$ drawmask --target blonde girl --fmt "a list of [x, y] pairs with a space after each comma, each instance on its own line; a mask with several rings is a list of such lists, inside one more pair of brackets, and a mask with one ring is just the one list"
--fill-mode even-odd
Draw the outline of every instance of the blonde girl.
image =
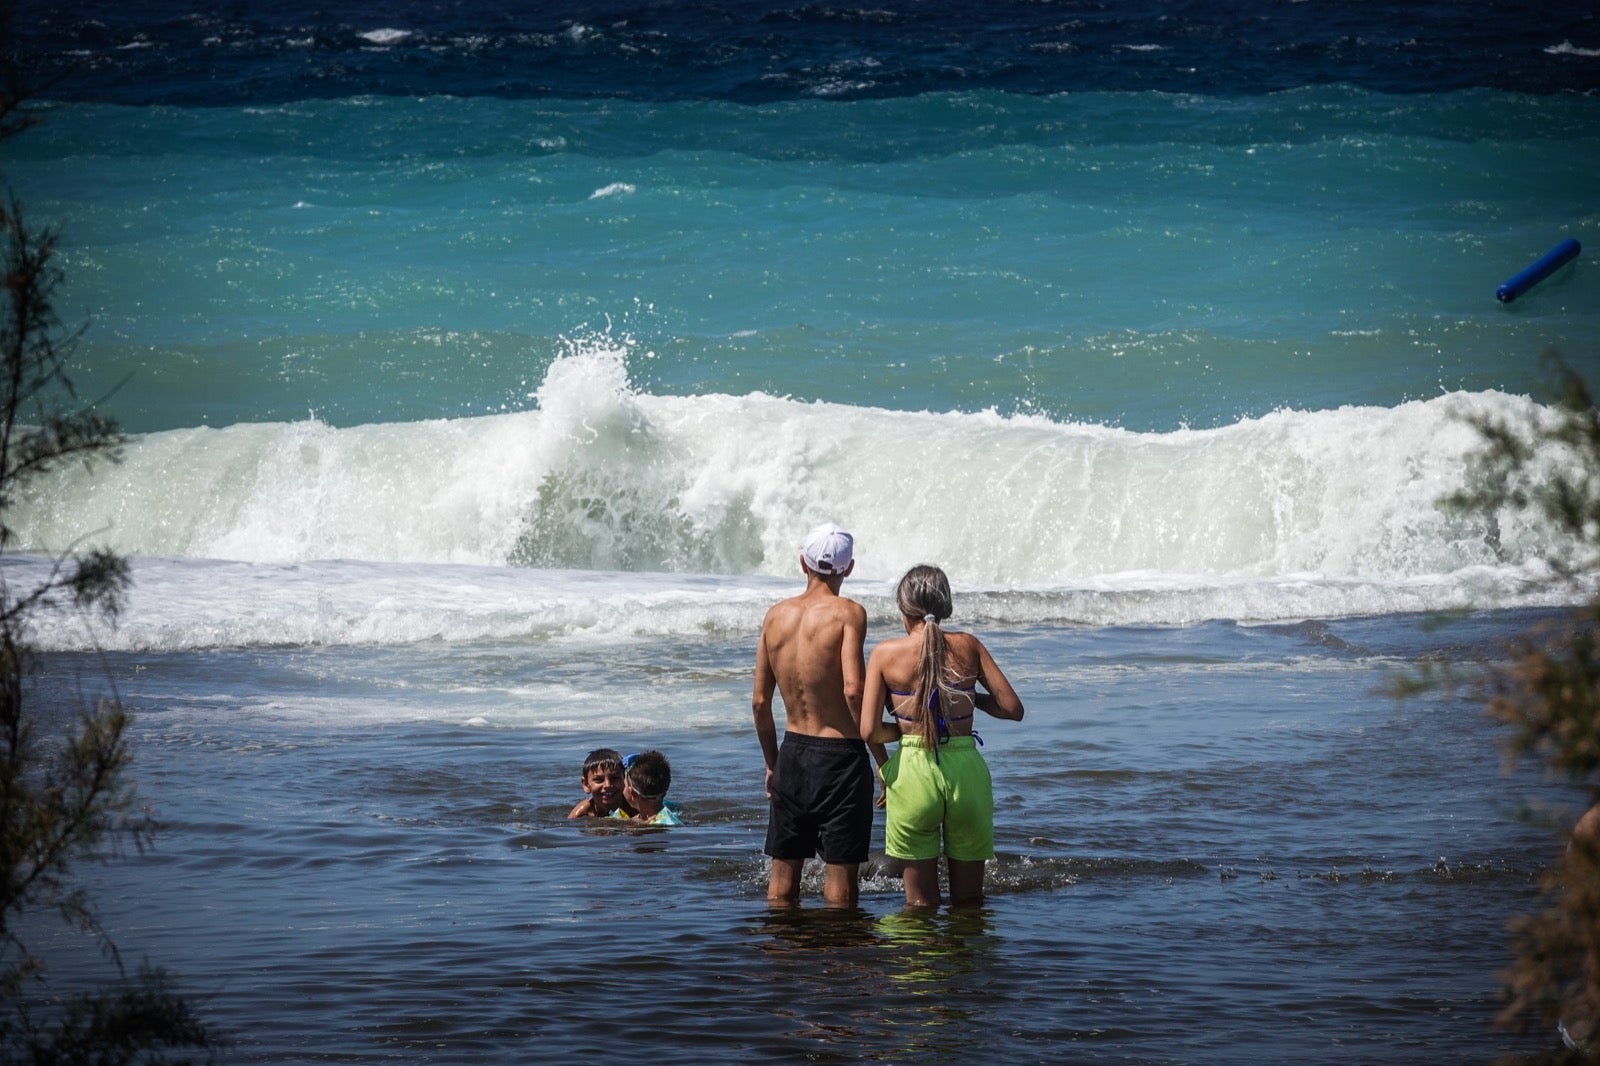
[[867, 743], [900, 743], [882, 769], [886, 795], [885, 852], [904, 863], [903, 878], [907, 907], [932, 907], [941, 904], [937, 859], [945, 857], [951, 902], [963, 906], [982, 904], [985, 862], [993, 857], [993, 804], [991, 778], [972, 725], [977, 709], [999, 719], [1021, 721], [1024, 711], [1023, 703], [982, 642], [971, 634], [945, 630], [942, 623], [953, 613], [949, 580], [940, 568], [923, 564], [908, 571], [897, 586], [897, 602], [907, 634], [876, 645], [867, 664], [860, 735]]

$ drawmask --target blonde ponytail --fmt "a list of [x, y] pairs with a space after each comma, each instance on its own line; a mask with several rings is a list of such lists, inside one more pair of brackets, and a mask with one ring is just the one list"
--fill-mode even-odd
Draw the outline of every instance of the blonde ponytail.
[[947, 576], [937, 567], [929, 565], [915, 566], [903, 576], [897, 588], [896, 596], [899, 609], [906, 618], [920, 618], [924, 624], [915, 691], [919, 731], [925, 744], [931, 748], [939, 743], [939, 722], [948, 685], [945, 671], [946, 640], [939, 622], [952, 614], [952, 600]]

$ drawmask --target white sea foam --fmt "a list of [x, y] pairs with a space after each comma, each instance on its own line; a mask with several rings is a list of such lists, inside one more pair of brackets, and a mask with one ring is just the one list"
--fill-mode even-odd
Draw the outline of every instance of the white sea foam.
[[412, 36], [412, 32], [407, 30], [392, 28], [381, 28], [360, 33], [356, 35], [372, 44], [385, 45], [397, 43]]
[[1547, 47], [1545, 53], [1555, 55], [1567, 55], [1583, 57], [1593, 57], [1600, 56], [1600, 48], [1586, 48], [1573, 45], [1569, 39], [1559, 45]]
[[[1508, 513], [1492, 524], [1453, 514], [1438, 501], [1463, 485], [1465, 458], [1478, 443], [1466, 415], [1532, 419], [1542, 410], [1524, 399], [1496, 393], [1456, 394], [1389, 407], [1277, 413], [1218, 429], [1153, 434], [994, 413], [897, 412], [754, 395], [670, 397], [637, 392], [629, 383], [623, 346], [593, 343], [555, 361], [535, 396], [537, 409], [489, 417], [336, 428], [316, 420], [165, 432], [134, 438], [121, 465], [64, 469], [41, 481], [15, 512], [19, 548], [36, 553], [100, 544], [142, 559], [134, 608], [118, 634], [93, 638], [129, 647], [357, 643], [735, 630], [757, 624], [760, 608], [795, 571], [795, 545], [805, 528], [825, 518], [843, 522], [858, 535], [857, 592], [867, 596], [919, 561], [941, 562], [987, 617], [1008, 622], [1179, 623], [1217, 617], [1267, 619], [1540, 603], [1562, 598], [1540, 583], [1540, 561], [1561, 546], [1539, 521]], [[66, 647], [88, 639], [64, 619], [48, 640]]]
[[[117, 625], [67, 610], [39, 613], [33, 637], [42, 648], [164, 651], [263, 646], [366, 646], [487, 641], [558, 642], [611, 647], [623, 642], [689, 635], [738, 637], [754, 633], [767, 606], [799, 588], [797, 578], [347, 562], [277, 564], [143, 558], [134, 560], [132, 589]], [[1467, 610], [1483, 606], [1528, 607], [1570, 603], [1575, 591], [1552, 583], [1541, 566], [1472, 567], [1453, 574], [1396, 581], [1342, 579], [1316, 574], [1284, 575], [1268, 579], [1135, 572], [1053, 587], [957, 585], [957, 624], [988, 628], [1040, 625], [1187, 625], [1218, 618], [1255, 622]], [[893, 581], [852, 579], [848, 591], [868, 608], [874, 627], [894, 626]], [[50, 562], [38, 556], [4, 558], [0, 573], [14, 587], [30, 586], [43, 578]]]

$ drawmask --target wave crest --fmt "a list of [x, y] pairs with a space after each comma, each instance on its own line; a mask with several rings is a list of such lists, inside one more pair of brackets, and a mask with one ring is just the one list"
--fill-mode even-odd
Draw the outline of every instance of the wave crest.
[[628, 381], [626, 343], [603, 337], [579, 342], [553, 363], [529, 411], [475, 418], [335, 428], [317, 420], [156, 433], [133, 439], [120, 466], [62, 470], [32, 486], [14, 516], [20, 549], [52, 552], [81, 539], [132, 555], [284, 562], [333, 559], [687, 573], [789, 575], [802, 531], [821, 520], [837, 520], [857, 534], [859, 576], [887, 580], [920, 560], [940, 562], [958, 579], [988, 585], [1057, 585], [1134, 572], [1264, 577], [1310, 573], [1348, 579], [1411, 579], [1488, 565], [1522, 565], [1556, 552], [1555, 534], [1532, 516], [1509, 513], [1493, 520], [1453, 513], [1438, 502], [1464, 485], [1467, 456], [1479, 445], [1467, 416], [1535, 420], [1543, 410], [1527, 399], [1496, 393], [1451, 394], [1392, 407], [1280, 412], [1217, 429], [1146, 433], [992, 412], [910, 412], [790, 400], [766, 395], [675, 397], [638, 392]]

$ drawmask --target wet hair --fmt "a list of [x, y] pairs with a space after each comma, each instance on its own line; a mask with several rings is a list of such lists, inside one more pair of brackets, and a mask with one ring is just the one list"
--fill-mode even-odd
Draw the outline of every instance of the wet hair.
[[659, 751], [651, 750], [629, 757], [625, 770], [627, 782], [641, 799], [658, 800], [665, 796], [669, 789], [671, 780], [670, 766], [665, 756]]
[[946, 666], [946, 640], [939, 623], [953, 614], [952, 596], [947, 576], [939, 567], [923, 564], [914, 567], [904, 575], [897, 586], [896, 599], [900, 612], [909, 619], [924, 621], [921, 653], [915, 681], [915, 705], [918, 710], [917, 728], [925, 744], [931, 748], [939, 742], [938, 720], [949, 688]]
[[601, 768], [610, 768], [621, 772], [623, 768], [623, 758], [616, 750], [608, 748], [601, 748], [590, 752], [584, 760], [581, 773], [585, 781], [593, 770]]

